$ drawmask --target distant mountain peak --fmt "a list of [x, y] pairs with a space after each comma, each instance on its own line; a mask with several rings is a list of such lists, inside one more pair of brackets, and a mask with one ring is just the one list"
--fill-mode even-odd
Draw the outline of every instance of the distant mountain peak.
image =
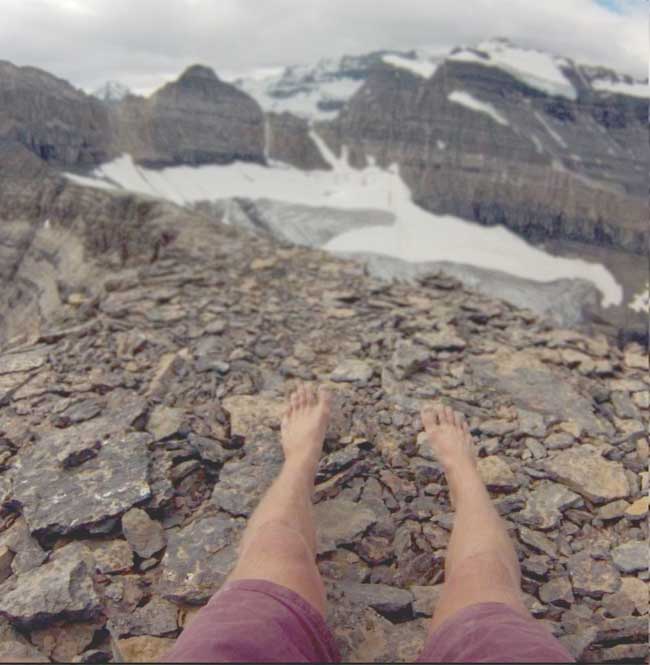
[[213, 69], [207, 66], [199, 64], [194, 64], [186, 69], [179, 78], [179, 81], [200, 79], [214, 81], [219, 81], [218, 77]]

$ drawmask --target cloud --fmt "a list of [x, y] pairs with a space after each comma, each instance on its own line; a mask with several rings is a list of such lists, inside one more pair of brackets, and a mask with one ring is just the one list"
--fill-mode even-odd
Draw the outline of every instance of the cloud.
[[365, 52], [381, 48], [408, 49], [419, 47], [446, 49], [501, 35], [523, 44], [548, 50], [582, 61], [601, 64], [641, 77], [647, 75], [648, 49], [647, 9], [641, 0], [599, 0], [616, 7], [607, 7], [594, 0], [543, 0], [473, 0], [459, 3], [455, 0], [401, 0], [395, 3], [372, 0], [100, 0], [2, 0], [3, 19], [0, 25], [1, 57], [21, 65], [28, 64], [41, 67], [86, 89], [93, 89], [109, 79], [118, 79], [136, 90], [147, 91], [176, 76], [187, 66], [198, 61], [212, 66], [217, 72], [242, 73], [252, 69], [313, 62], [321, 58]]

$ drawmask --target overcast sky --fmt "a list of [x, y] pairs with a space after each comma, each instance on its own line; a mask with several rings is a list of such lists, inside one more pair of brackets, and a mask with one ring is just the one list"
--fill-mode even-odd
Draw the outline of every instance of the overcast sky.
[[460, 44], [469, 45], [490, 37], [504, 36], [524, 45], [545, 49], [583, 61], [602, 64], [639, 77], [648, 76], [648, 9], [646, 0], [0, 0], [0, 57], [20, 65], [39, 66], [89, 91], [110, 79], [121, 81], [137, 92], [145, 93], [176, 77], [186, 66], [198, 62], [210, 65], [225, 78], [259, 68], [314, 62], [321, 58], [360, 53], [382, 48], [403, 49], [422, 47], [444, 50]]

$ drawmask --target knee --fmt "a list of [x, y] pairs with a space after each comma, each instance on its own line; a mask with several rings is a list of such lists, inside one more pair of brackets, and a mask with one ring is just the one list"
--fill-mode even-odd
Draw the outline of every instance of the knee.
[[289, 524], [281, 520], [272, 520], [256, 526], [254, 531], [245, 537], [241, 547], [241, 554], [251, 553], [260, 557], [277, 557], [297, 563], [304, 561], [314, 562], [315, 554], [303, 535]]

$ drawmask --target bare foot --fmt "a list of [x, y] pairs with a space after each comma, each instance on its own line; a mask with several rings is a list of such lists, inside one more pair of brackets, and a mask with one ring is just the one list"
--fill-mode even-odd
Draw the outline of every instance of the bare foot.
[[453, 500], [456, 490], [457, 484], [462, 482], [463, 477], [468, 473], [472, 473], [476, 468], [476, 456], [473, 440], [464, 416], [448, 407], [440, 405], [436, 406], [426, 405], [421, 409], [421, 418], [433, 451], [446, 473]]
[[311, 386], [301, 385], [291, 395], [281, 421], [281, 431], [282, 445], [286, 461], [311, 464], [315, 467], [320, 459], [325, 435], [329, 421], [331, 406], [331, 393], [322, 386], [316, 393]]

